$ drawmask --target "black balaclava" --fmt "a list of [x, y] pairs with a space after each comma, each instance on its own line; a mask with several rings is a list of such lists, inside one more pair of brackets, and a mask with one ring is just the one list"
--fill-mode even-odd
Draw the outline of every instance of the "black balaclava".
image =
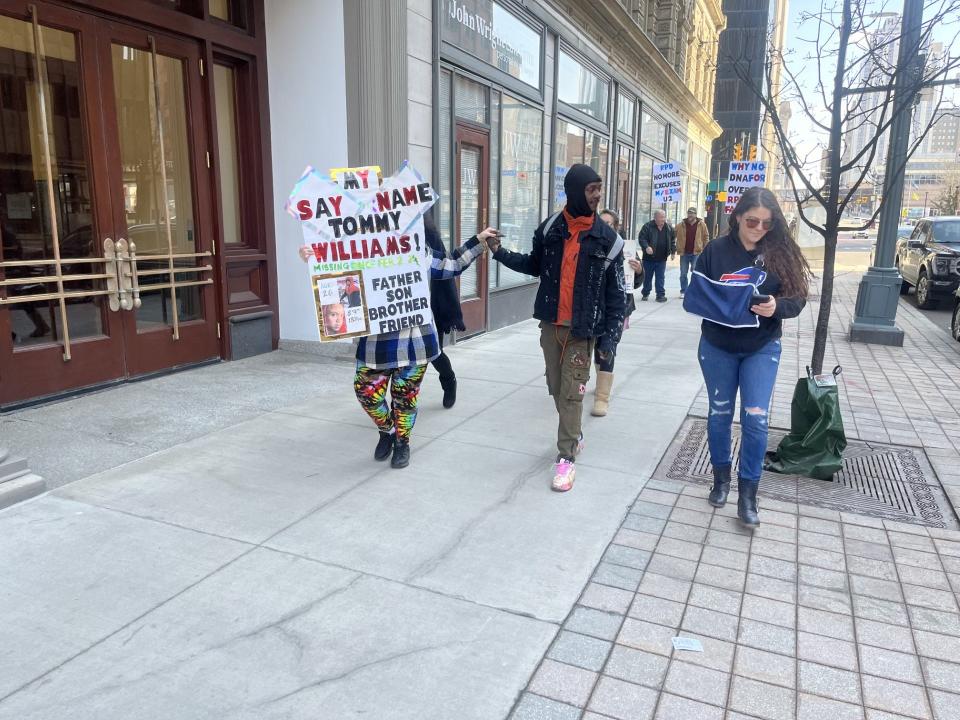
[[587, 203], [585, 195], [586, 185], [603, 180], [590, 166], [583, 164], [575, 164], [569, 170], [564, 179], [564, 187], [566, 194], [566, 208], [572, 217], [590, 216], [593, 212]]

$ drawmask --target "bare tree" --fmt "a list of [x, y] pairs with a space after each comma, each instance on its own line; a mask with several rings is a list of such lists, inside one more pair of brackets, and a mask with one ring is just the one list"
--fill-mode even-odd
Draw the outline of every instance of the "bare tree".
[[[901, 9], [885, 1], [823, 0], [819, 12], [803, 14], [797, 32], [810, 30], [813, 36], [785, 52], [768, 40], [762, 74], [746, 56], [724, 59], [733, 63], [737, 75], [759, 99], [767, 121], [772, 124], [775, 148], [764, 148], [779, 157], [801, 221], [824, 239], [824, 255], [821, 294], [811, 366], [816, 373], [822, 372], [831, 313], [838, 232], [868, 229], [879, 215], [886, 198], [876, 205], [872, 216], [860, 224], [844, 224], [844, 214], [868, 179], [885, 162], [889, 129], [897, 117], [911, 108], [909, 103], [894, 102], [894, 90], [900, 86], [915, 99], [922, 92], [935, 91], [934, 110], [927, 119], [916, 119], [911, 134], [907, 160], [914, 154], [946, 106], [943, 90], [960, 64], [956, 34], [948, 42], [932, 43], [933, 28], [948, 26], [960, 16], [960, 0], [926, 0], [921, 31], [921, 49], [937, 49], [936, 57], [926, 57], [900, 67], [897, 55], [902, 29], [896, 14]], [[789, 100], [795, 128], [798, 114], [804, 116], [819, 137], [814, 141], [786, 130], [779, 113], [783, 102]], [[891, 171], [903, 174], [905, 162]], [[815, 70], [815, 81], [806, 80]]]
[[936, 198], [932, 201], [932, 208], [936, 210], [940, 215], [953, 215], [960, 214], [960, 170], [955, 167], [945, 176], [942, 189]]

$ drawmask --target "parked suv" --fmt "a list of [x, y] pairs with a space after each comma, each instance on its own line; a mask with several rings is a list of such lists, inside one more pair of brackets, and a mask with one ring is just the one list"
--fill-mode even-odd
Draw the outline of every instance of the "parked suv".
[[897, 241], [896, 264], [903, 280], [900, 292], [905, 295], [911, 286], [916, 287], [917, 303], [920, 308], [929, 309], [936, 307], [941, 298], [953, 295], [960, 285], [960, 216], [942, 216], [920, 219], [909, 237]]

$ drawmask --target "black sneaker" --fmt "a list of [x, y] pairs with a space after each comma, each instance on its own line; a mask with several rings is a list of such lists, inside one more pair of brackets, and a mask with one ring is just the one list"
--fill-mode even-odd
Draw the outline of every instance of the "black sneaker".
[[407, 467], [409, 463], [410, 451], [409, 442], [398, 441], [394, 443], [393, 450], [393, 455], [391, 461], [391, 467], [395, 469], [399, 469]]
[[667, 302], [667, 298], [664, 296], [660, 296], [656, 298], [656, 302], [661, 303]]
[[648, 297], [647, 295], [643, 295], [642, 294], [641, 301], [648, 301]]
[[393, 447], [394, 433], [379, 432], [379, 440], [376, 447], [374, 455], [375, 460], [380, 461], [386, 460], [390, 455], [390, 454]]

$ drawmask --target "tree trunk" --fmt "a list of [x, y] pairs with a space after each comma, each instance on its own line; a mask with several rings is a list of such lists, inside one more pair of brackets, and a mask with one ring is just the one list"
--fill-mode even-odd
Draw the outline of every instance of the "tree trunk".
[[829, 323], [831, 314], [838, 232], [835, 228], [828, 231], [824, 238], [824, 263], [820, 302], [815, 334], [813, 351], [810, 366], [815, 374], [822, 373], [827, 340], [829, 335]]

